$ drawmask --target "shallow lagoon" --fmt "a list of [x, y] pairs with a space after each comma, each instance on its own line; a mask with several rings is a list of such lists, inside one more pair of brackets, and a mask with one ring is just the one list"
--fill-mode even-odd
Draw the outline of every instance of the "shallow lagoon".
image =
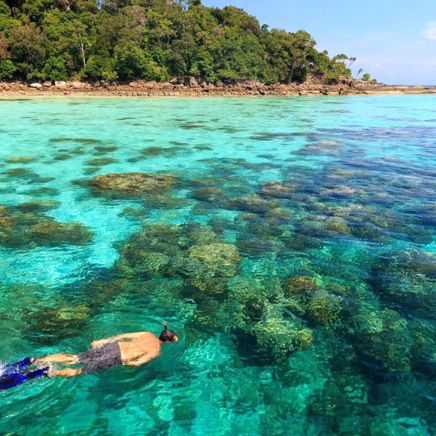
[[[11, 361], [25, 355], [83, 351], [95, 339], [129, 331], [146, 330], [159, 334], [163, 319], [182, 337], [180, 343], [165, 346], [162, 357], [142, 368], [121, 368], [69, 380], [41, 379], [0, 394], [0, 431], [15, 434], [75, 434], [232, 435], [327, 434], [422, 435], [435, 433], [436, 369], [436, 259], [435, 255], [436, 113], [433, 96], [314, 97], [308, 98], [110, 99], [0, 100], [0, 326], [2, 333], [1, 362]], [[100, 174], [142, 172], [154, 175], [144, 191], [123, 190], [130, 180], [121, 179], [117, 188], [89, 183]]]

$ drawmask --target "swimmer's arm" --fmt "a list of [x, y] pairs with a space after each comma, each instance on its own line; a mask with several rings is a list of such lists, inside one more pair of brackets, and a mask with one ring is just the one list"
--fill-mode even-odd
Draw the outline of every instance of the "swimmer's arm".
[[137, 332], [135, 333], [123, 334], [115, 336], [105, 339], [94, 341], [91, 343], [92, 348], [97, 348], [102, 346], [108, 343], [118, 342], [122, 341], [135, 339], [143, 335], [145, 333], [143, 332]]
[[129, 366], [133, 366], [137, 367], [142, 365], [159, 356], [160, 354], [160, 352], [149, 352], [143, 356], [134, 360], [128, 362], [128, 363], [125, 364]]

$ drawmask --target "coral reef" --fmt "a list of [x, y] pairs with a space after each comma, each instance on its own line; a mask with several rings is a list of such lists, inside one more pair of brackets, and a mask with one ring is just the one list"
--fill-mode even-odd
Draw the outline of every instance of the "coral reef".
[[87, 165], [102, 166], [103, 166], [118, 162], [118, 160], [113, 158], [107, 157], [103, 157], [105, 158], [98, 158], [90, 160], [86, 162]]
[[163, 194], [172, 189], [179, 180], [175, 177], [166, 175], [152, 174], [137, 172], [135, 173], [112, 173], [105, 175], [97, 176], [88, 182], [89, 186], [95, 194], [103, 195], [113, 198], [123, 198], [142, 197], [150, 195], [156, 195]]
[[176, 142], [178, 141], [173, 141], [174, 145], [170, 147], [151, 146], [141, 150], [141, 154], [148, 156], [153, 156], [164, 155], [170, 157], [176, 156], [180, 152], [186, 153], [190, 151], [181, 143]]
[[191, 194], [194, 199], [205, 202], [215, 204], [213, 205], [219, 206], [225, 198], [225, 197], [221, 190], [217, 188], [211, 187], [206, 187], [202, 188], [193, 190]]
[[261, 189], [259, 193], [260, 196], [267, 198], [292, 199], [296, 191], [298, 185], [292, 184], [288, 185], [280, 182], [266, 182], [261, 185]]
[[410, 351], [412, 340], [408, 327], [408, 322], [397, 312], [389, 309], [385, 309], [379, 312], [367, 312], [363, 310], [356, 318], [357, 325], [356, 326], [355, 347], [356, 351], [360, 357], [361, 364], [366, 366], [366, 371], [378, 375], [389, 373], [402, 372], [407, 372], [411, 370]]
[[434, 319], [436, 316], [436, 292], [434, 284], [436, 279], [436, 255], [417, 249], [410, 249], [405, 251], [393, 250], [381, 257], [377, 263], [375, 263], [373, 268], [374, 272], [373, 287], [382, 298], [396, 303], [400, 309], [406, 313], [411, 311], [415, 311], [425, 318]]
[[300, 295], [304, 293], [314, 291], [318, 289], [318, 286], [313, 278], [309, 276], [296, 276], [290, 277], [287, 281], [285, 295], [290, 296], [296, 295]]
[[7, 163], [18, 163], [22, 164], [31, 163], [36, 161], [36, 158], [28, 156], [20, 156], [16, 157], [13, 157], [6, 160]]
[[10, 248], [33, 248], [37, 246], [43, 246], [52, 247], [66, 244], [77, 245], [84, 245], [92, 239], [93, 235], [89, 229], [81, 224], [77, 223], [58, 223], [53, 218], [43, 215], [44, 212], [53, 208], [57, 207], [57, 203], [48, 201], [39, 203], [26, 203], [9, 208], [2, 206], [0, 208], [0, 245]]
[[319, 291], [314, 293], [307, 306], [306, 314], [309, 319], [319, 324], [330, 324], [341, 320], [341, 313], [344, 303], [342, 297]]
[[96, 154], [104, 154], [116, 151], [119, 148], [116, 146], [98, 146], [94, 147], [96, 151]]
[[262, 215], [270, 211], [279, 207], [279, 202], [272, 200], [266, 200], [256, 195], [246, 195], [246, 196], [234, 198], [228, 201], [224, 206], [224, 207], [237, 210], [244, 211], [257, 214]]
[[72, 159], [74, 157], [69, 154], [63, 153], [65, 154], [60, 154], [55, 156], [54, 159], [56, 161], [60, 161]]
[[[9, 208], [9, 210], [14, 211], [18, 211], [24, 213], [41, 213], [49, 211], [55, 209], [59, 207], [61, 203], [57, 201], [51, 200], [42, 200], [26, 203], [22, 203], [18, 205]], [[1, 210], [0, 213], [1, 216]]]
[[227, 279], [237, 274], [237, 265], [240, 259], [239, 255], [235, 246], [223, 243], [210, 227], [192, 223], [179, 226], [174, 226], [162, 224], [147, 225], [126, 244], [121, 253], [121, 258], [117, 266], [126, 276], [138, 276], [149, 279], [156, 276], [167, 276], [177, 274], [184, 278], [187, 286], [202, 293], [221, 293], [227, 288]]
[[311, 156], [322, 155], [332, 156], [334, 157], [338, 156], [342, 153], [342, 149], [345, 145], [341, 143], [336, 141], [322, 141], [307, 145], [305, 147], [294, 152], [293, 153], [297, 155], [307, 155]]

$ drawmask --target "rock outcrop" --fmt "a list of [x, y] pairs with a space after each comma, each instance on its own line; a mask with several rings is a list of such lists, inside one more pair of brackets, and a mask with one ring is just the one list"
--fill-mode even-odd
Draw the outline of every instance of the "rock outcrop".
[[68, 82], [64, 81], [49, 82], [37, 83], [0, 82], [0, 95], [38, 95], [101, 96], [150, 97], [161, 96], [304, 96], [339, 95], [378, 94], [436, 94], [436, 89], [423, 86], [388, 86], [381, 84], [375, 84], [359, 80], [348, 79], [334, 85], [330, 85], [323, 83], [306, 82], [302, 84], [279, 84], [267, 85], [255, 80], [225, 82], [218, 80], [215, 84], [189, 76], [182, 78], [174, 78], [167, 82], [147, 82], [140, 80], [124, 83], [95, 82], [91, 83], [75, 81]]

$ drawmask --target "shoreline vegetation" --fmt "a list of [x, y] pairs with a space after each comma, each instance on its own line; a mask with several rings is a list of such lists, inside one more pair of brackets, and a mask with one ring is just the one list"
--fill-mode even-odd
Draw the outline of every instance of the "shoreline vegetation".
[[424, 86], [387, 85], [366, 83], [358, 80], [350, 80], [344, 81], [340, 84], [330, 85], [309, 83], [297, 84], [279, 84], [267, 85], [257, 81], [242, 81], [226, 84], [219, 82], [215, 84], [198, 81], [192, 77], [187, 77], [181, 84], [175, 81], [169, 82], [151, 82], [137, 81], [121, 84], [75, 82], [58, 81], [54, 83], [50, 82], [29, 84], [17, 82], [7, 83], [0, 83], [0, 98], [13, 96], [36, 97], [56, 97], [60, 96], [73, 97], [205, 97], [209, 96], [213, 97], [248, 96], [311, 96], [392, 95], [399, 95], [436, 94], [436, 88]]
[[352, 77], [351, 66], [357, 60], [342, 53], [332, 56], [325, 50], [321, 52], [315, 48], [316, 42], [310, 34], [302, 29], [292, 33], [282, 29], [270, 29], [242, 9], [231, 6], [220, 8], [202, 6], [201, 0], [43, 0], [0, 0], [0, 95], [59, 95], [156, 96], [307, 95], [342, 95], [384, 93], [436, 93], [433, 89], [423, 87], [383, 86], [360, 67], [356, 78]]

